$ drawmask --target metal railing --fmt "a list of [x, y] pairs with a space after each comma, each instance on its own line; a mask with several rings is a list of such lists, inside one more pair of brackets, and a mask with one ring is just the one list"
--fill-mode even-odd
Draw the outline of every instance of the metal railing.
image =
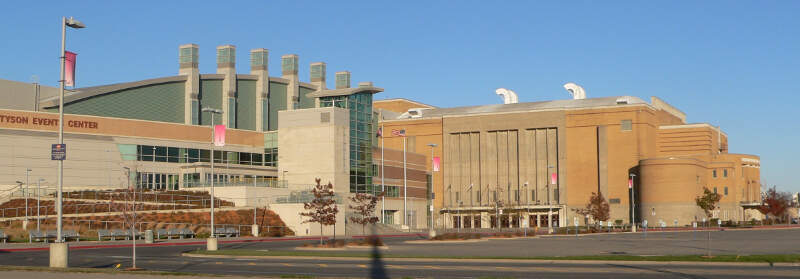
[[[286, 180], [265, 180], [263, 181], [238, 181], [234, 182], [216, 181], [214, 187], [246, 186], [258, 187], [279, 188], [288, 188], [288, 184]], [[201, 182], [194, 181], [185, 183], [185, 188], [198, 188], [209, 187], [211, 186], [210, 182]]]

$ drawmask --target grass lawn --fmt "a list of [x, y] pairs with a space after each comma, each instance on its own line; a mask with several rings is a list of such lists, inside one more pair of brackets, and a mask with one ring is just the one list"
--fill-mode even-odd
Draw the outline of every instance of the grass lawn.
[[[524, 260], [564, 260], [568, 261], [573, 260], [616, 261], [656, 261], [663, 262], [672, 261], [695, 262], [763, 262], [770, 263], [787, 262], [791, 263], [800, 262], [800, 254], [766, 255], [716, 255], [711, 258], [707, 258], [701, 255], [673, 255], [651, 256], [621, 255], [570, 256], [558, 257], [492, 257], [470, 256], [453, 257], [443, 256], [411, 255], [390, 255], [382, 254], [381, 258], [428, 258], [451, 259], [501, 259]], [[305, 256], [328, 257], [371, 257], [371, 253], [367, 251], [354, 253], [305, 251], [263, 251], [243, 249], [228, 249], [224, 250], [212, 251], [198, 250], [190, 252], [190, 254], [215, 255], [238, 256]]]

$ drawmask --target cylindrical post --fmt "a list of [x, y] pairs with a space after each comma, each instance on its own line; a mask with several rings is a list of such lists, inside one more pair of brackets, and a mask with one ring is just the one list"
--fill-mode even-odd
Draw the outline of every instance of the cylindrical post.
[[[66, 18], [62, 16], [62, 36], [60, 56], [60, 78], [59, 82], [60, 86], [59, 95], [59, 115], [58, 140], [59, 144], [63, 144], [64, 101], [65, 73], [65, 40]], [[57, 212], [57, 231], [56, 242], [63, 242], [62, 235], [62, 219], [63, 215], [62, 211], [63, 189], [63, 160], [58, 160], [57, 184], [57, 198], [56, 202]]]

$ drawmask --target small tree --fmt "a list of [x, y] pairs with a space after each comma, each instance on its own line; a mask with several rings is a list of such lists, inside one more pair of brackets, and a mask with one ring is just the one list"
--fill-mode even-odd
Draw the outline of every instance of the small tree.
[[[330, 182], [326, 185], [321, 185], [321, 179], [317, 178], [316, 180], [316, 185], [312, 191], [314, 199], [308, 203], [304, 203], [304, 209], [309, 210], [308, 212], [301, 212], [300, 215], [310, 218], [302, 222], [305, 223], [320, 223], [320, 244], [322, 244], [322, 230], [324, 225], [335, 225], [336, 221], [336, 215], [338, 212], [338, 208], [335, 204], [333, 186]], [[335, 229], [334, 231], [334, 239], [335, 237]]]
[[350, 219], [354, 223], [362, 225], [362, 234], [365, 234], [365, 226], [368, 224], [375, 224], [380, 220], [377, 216], [373, 216], [379, 197], [383, 195], [382, 193], [377, 196], [365, 193], [358, 193], [349, 198], [352, 203], [348, 208], [355, 211], [358, 216], [351, 216]]
[[[136, 190], [129, 185], [127, 189], [116, 192], [115, 197], [112, 197], [110, 201], [110, 206], [116, 211], [121, 212], [120, 216], [122, 217], [123, 225], [123, 229], [128, 228], [130, 232], [133, 241], [132, 246], [132, 265], [131, 269], [137, 269], [136, 264], [136, 243], [137, 231], [135, 228], [137, 221], [137, 210], [141, 210], [142, 204], [137, 204]], [[114, 203], [115, 198], [122, 203]]]
[[610, 207], [608, 203], [600, 192], [596, 193], [593, 192], [588, 203], [587, 203], [585, 208], [573, 209], [576, 213], [582, 215], [587, 216], [591, 216], [594, 221], [606, 221], [610, 219]]
[[704, 187], [704, 191], [703, 195], [695, 198], [697, 206], [704, 210], [705, 213], [708, 218], [712, 218], [712, 211], [717, 208], [717, 206], [722, 197], [722, 196], [717, 193], [711, 191], [707, 188]]
[[757, 209], [769, 219], [770, 215], [777, 218], [784, 216], [791, 203], [791, 197], [789, 193], [783, 192], [778, 192], [775, 187], [768, 189], [763, 199], [761, 206]]

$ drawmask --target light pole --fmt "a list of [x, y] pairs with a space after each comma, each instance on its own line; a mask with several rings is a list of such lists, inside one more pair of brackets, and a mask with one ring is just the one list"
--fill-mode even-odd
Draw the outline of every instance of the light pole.
[[433, 194], [433, 190], [435, 182], [434, 155], [434, 148], [438, 146], [438, 145], [434, 143], [430, 143], [426, 145], [431, 147], [431, 184], [430, 193], [428, 194], [429, 214], [429, 237], [434, 238], [436, 235], [435, 231], [433, 228], [433, 216], [434, 212], [433, 209], [434, 207], [432, 198]]
[[[22, 185], [25, 184], [24, 182], [20, 181], [15, 181], [16, 185], [17, 183], [17, 188], [21, 190], [22, 192], [22, 196], [25, 197], [25, 207], [26, 211], [25, 213], [26, 217], [27, 217], [27, 198], [25, 196], [25, 191]], [[24, 228], [27, 224], [26, 225], [27, 219], [27, 218], [24, 221], [23, 228], [24, 230]], [[17, 216], [18, 214], [18, 209], [17, 211]]]
[[44, 179], [40, 178], [37, 181], [37, 231], [40, 231], [40, 186], [42, 181], [44, 181]]
[[[546, 188], [547, 193], [547, 197], [548, 215], [548, 233], [552, 234], [553, 230], [552, 225], [552, 209], [550, 199], [550, 185], [552, 184], [555, 186], [551, 178], [551, 182], [547, 184], [547, 190]], [[553, 166], [548, 166], [548, 170], [556, 168]], [[551, 173], [551, 176], [552, 178], [552, 175], [555, 173]]]
[[633, 189], [635, 175], [637, 174], [630, 173], [629, 176], [629, 187], [631, 199], [630, 203], [631, 207], [631, 230], [632, 232], [636, 232], [635, 211], [635, 204], [634, 187]]
[[[68, 264], [68, 246], [64, 241], [62, 232], [63, 226], [63, 212], [62, 208], [63, 196], [63, 160], [58, 160], [57, 193], [56, 205], [57, 213], [57, 229], [56, 242], [50, 245], [50, 267], [59, 267], [66, 268]], [[63, 145], [64, 101], [65, 73], [65, 57], [66, 27], [77, 29], [85, 28], [85, 25], [79, 21], [71, 17], [68, 19], [62, 16], [62, 32], [61, 49], [59, 54], [60, 60], [60, 79], [59, 100], [58, 143]]]
[[24, 228], [26, 229], [27, 228], [28, 216], [28, 207], [29, 187], [29, 175], [32, 170], [28, 167], [26, 170], [26, 178], [25, 187], [23, 191], [23, 195], [25, 200], [25, 222]]
[[[528, 214], [527, 218], [525, 221], [526, 225], [524, 228], [524, 236], [527, 237], [527, 231], [529, 226], [530, 228], [530, 203], [531, 197], [529, 196], [528, 187], [528, 182], [527, 180], [524, 184], [524, 188], [526, 193], [526, 210]], [[521, 220], [520, 225], [522, 225], [522, 221]]]
[[214, 119], [216, 114], [223, 114], [222, 110], [207, 107], [202, 109], [202, 112], [209, 112], [211, 116], [211, 135], [212, 135], [211, 139], [212, 145], [211, 144], [210, 167], [211, 176], [210, 205], [210, 225], [211, 233], [209, 238], [207, 241], [207, 250], [212, 251], [217, 251], [217, 240], [215, 235], [214, 220], [214, 187], [215, 183], [214, 170], [214, 161], [215, 146], [214, 142], [215, 134]]

